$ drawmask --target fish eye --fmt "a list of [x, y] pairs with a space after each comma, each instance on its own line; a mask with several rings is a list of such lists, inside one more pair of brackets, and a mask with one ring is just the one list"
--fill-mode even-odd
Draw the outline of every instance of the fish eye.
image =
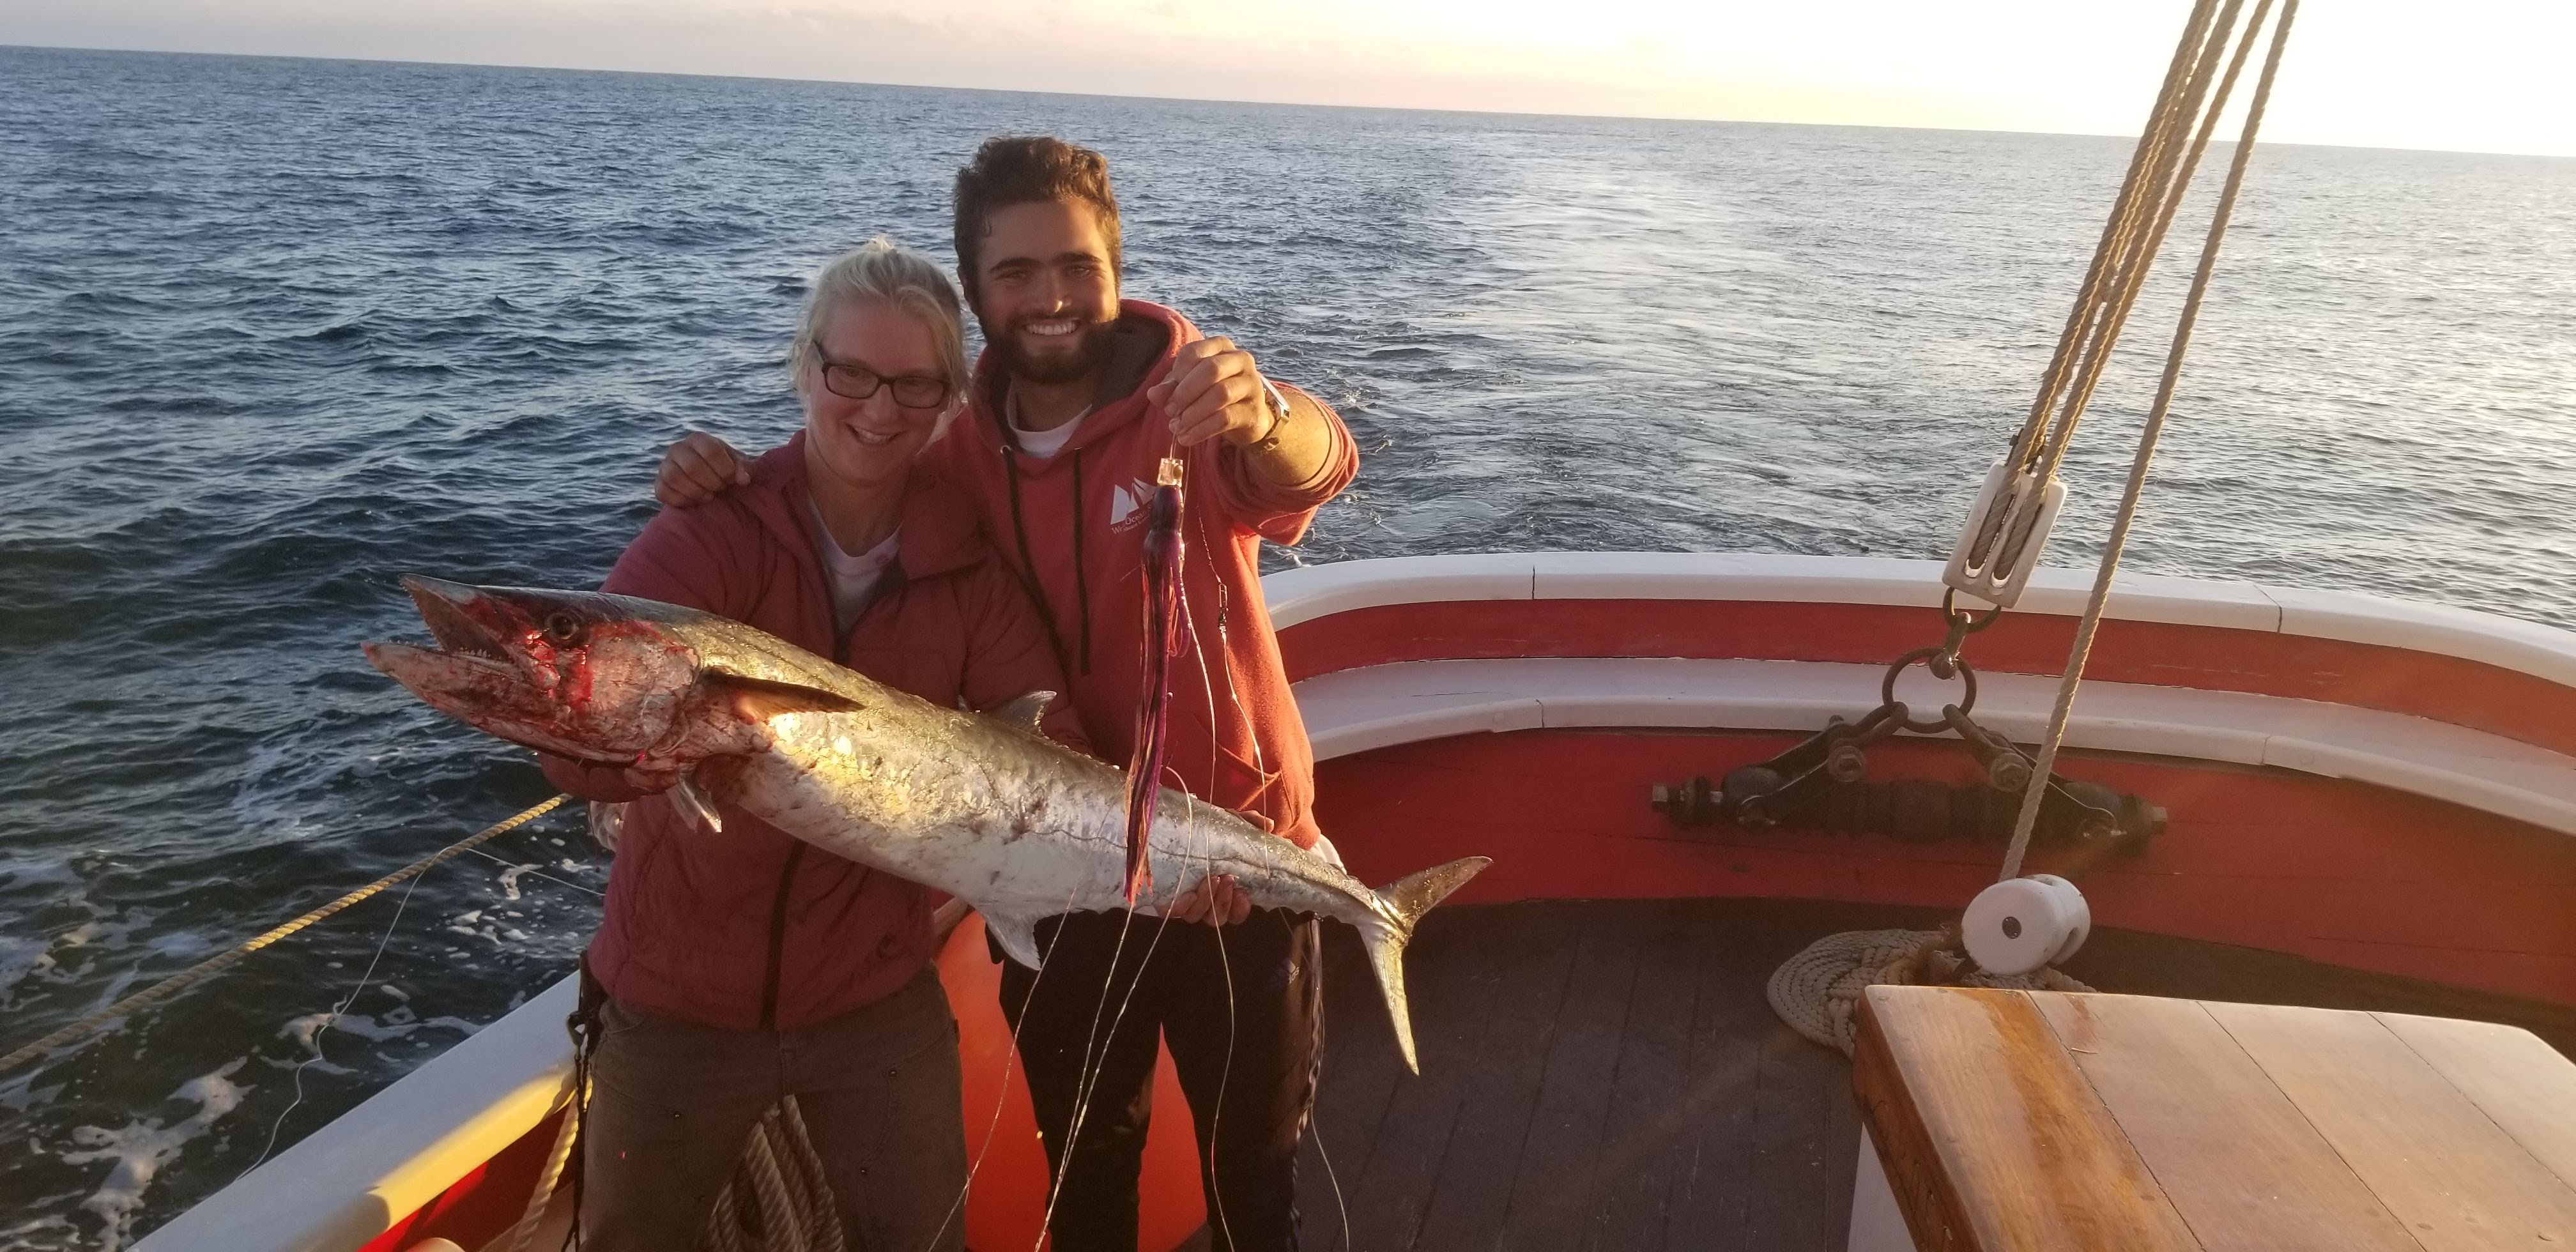
[[543, 624], [542, 633], [547, 639], [557, 644], [569, 644], [576, 641], [582, 633], [580, 620], [569, 612], [558, 611], [548, 615]]

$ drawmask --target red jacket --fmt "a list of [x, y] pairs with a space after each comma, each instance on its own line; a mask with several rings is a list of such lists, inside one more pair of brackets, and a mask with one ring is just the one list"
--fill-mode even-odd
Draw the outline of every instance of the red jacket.
[[[730, 1029], [796, 1029], [843, 1014], [899, 989], [933, 956], [930, 890], [823, 852], [730, 808], [720, 835], [692, 825], [659, 796], [638, 796], [616, 772], [548, 756], [545, 770], [559, 787], [590, 800], [632, 801], [612, 869], [604, 918], [588, 950], [589, 965], [614, 997], [646, 1012]], [[904, 501], [897, 563], [847, 636], [835, 638], [832, 602], [818, 550], [800, 435], [756, 460], [752, 483], [702, 507], [663, 510], [619, 558], [602, 589], [692, 607], [736, 619], [933, 702], [981, 709], [1065, 685], [1041, 624], [1014, 575], [991, 558], [967, 501], [936, 481], [918, 482]], [[1060, 703], [1046, 729], [1081, 748], [1079, 726]]]
[[[1112, 388], [1055, 456], [1042, 460], [1018, 452], [1001, 418], [1001, 373], [989, 350], [978, 364], [969, 411], [923, 453], [923, 461], [966, 489], [1001, 560], [1030, 580], [1068, 677], [1071, 701], [1096, 752], [1122, 767], [1130, 759], [1142, 682], [1142, 531], [1159, 461], [1173, 449], [1167, 415], [1149, 406], [1142, 392], [1167, 374], [1178, 346], [1203, 336], [1174, 310], [1132, 299], [1121, 304], [1130, 347], [1112, 369]], [[1357, 474], [1356, 447], [1337, 417], [1326, 410], [1334, 447], [1314, 482], [1284, 489], [1253, 474], [1238, 451], [1216, 439], [1185, 450], [1184, 584], [1189, 632], [1197, 641], [1172, 662], [1167, 765], [1185, 789], [1225, 808], [1261, 813], [1300, 846], [1314, 846], [1312, 751], [1288, 683], [1259, 583], [1259, 541], [1294, 544], [1319, 508]]]

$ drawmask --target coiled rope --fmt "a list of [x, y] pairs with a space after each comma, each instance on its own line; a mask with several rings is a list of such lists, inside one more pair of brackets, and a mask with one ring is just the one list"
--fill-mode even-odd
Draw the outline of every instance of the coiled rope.
[[0, 1074], [82, 1038], [140, 1008], [169, 997], [226, 970], [248, 956], [436, 866], [461, 855], [560, 806], [568, 797], [558, 794], [488, 828], [255, 937], [24, 1046], [0, 1058]]
[[1777, 1015], [1806, 1039], [1851, 1055], [1855, 1046], [1854, 1010], [1861, 992], [1868, 986], [1890, 984], [1932, 984], [2032, 990], [2091, 992], [2092, 988], [2048, 966], [2025, 975], [2001, 975], [1967, 968], [1960, 957], [1958, 936], [1951, 930], [1892, 929], [1836, 933], [1820, 939], [1778, 966], [1766, 984], [1766, 996]]

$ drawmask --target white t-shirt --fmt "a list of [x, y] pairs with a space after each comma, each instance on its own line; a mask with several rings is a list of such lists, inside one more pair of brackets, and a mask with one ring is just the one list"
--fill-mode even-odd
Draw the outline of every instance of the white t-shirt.
[[834, 602], [836, 630], [846, 632], [868, 604], [898, 554], [899, 530], [864, 553], [853, 555], [842, 550], [827, 527], [817, 517], [817, 528], [822, 540], [824, 563]]
[[1071, 419], [1046, 431], [1030, 431], [1018, 422], [1019, 407], [1014, 393], [1007, 407], [1007, 423], [1018, 446], [1027, 454], [1041, 460], [1050, 459], [1061, 451], [1091, 411], [1088, 407]]

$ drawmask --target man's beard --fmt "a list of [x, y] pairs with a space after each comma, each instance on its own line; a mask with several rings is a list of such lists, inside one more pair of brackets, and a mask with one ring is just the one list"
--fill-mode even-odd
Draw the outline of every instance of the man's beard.
[[1070, 337], [1077, 342], [1075, 351], [1034, 359], [1023, 351], [1020, 336], [1025, 323], [1038, 320], [1058, 320], [1062, 315], [1048, 317], [1019, 319], [1000, 333], [988, 322], [981, 325], [986, 341], [1010, 376], [1045, 386], [1078, 381], [1104, 367], [1110, 355], [1114, 323], [1100, 321], [1082, 321]]

